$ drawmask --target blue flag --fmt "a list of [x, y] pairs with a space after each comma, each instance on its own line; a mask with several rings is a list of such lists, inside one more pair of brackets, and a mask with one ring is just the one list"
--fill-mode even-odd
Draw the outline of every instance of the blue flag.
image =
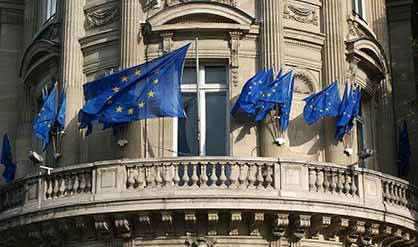
[[233, 107], [230, 114], [234, 115], [239, 111], [237, 110], [241, 109], [247, 113], [249, 115], [253, 115], [255, 112], [255, 102], [257, 102], [257, 100], [258, 94], [261, 88], [264, 81], [265, 78], [266, 80], [267, 71], [263, 69], [263, 70], [258, 73], [247, 81], [244, 86], [238, 99]]
[[64, 130], [65, 126], [65, 122], [66, 106], [66, 88], [64, 87], [59, 100], [59, 110], [58, 110], [56, 127], [57, 131], [61, 131]]
[[284, 84], [283, 89], [287, 94], [284, 102], [282, 105], [280, 115], [280, 127], [282, 132], [286, 131], [288, 127], [290, 118], [291, 107], [293, 99], [294, 83], [294, 77], [292, 74], [290, 81], [288, 79], [281, 84]]
[[348, 85], [346, 84], [345, 90], [342, 102], [339, 110], [338, 119], [336, 123], [336, 140], [342, 140], [345, 134], [351, 132], [354, 125], [354, 121], [359, 115], [360, 108], [361, 102], [361, 90], [359, 86], [354, 92], [350, 89], [348, 89]]
[[[260, 121], [264, 119], [267, 114], [275, 105], [280, 104], [282, 109], [285, 107], [285, 103], [291, 103], [291, 99], [292, 95], [289, 91], [293, 92], [293, 79], [292, 72], [288, 72], [283, 77], [280, 72], [277, 80], [274, 81], [265, 86], [262, 90], [259, 99], [261, 106], [256, 118], [256, 121]], [[288, 105], [289, 111], [286, 110], [284, 111], [281, 110], [279, 116], [283, 112], [285, 113], [290, 112], [290, 105]]]
[[152, 61], [120, 71], [116, 72], [97, 80], [84, 85], [85, 104], [78, 114], [78, 119], [80, 123], [80, 128], [91, 128], [92, 124], [97, 123], [101, 123], [105, 126], [113, 126], [118, 124], [131, 122], [142, 119], [164, 117], [185, 117], [180, 89], [180, 85], [182, 77], [182, 71], [186, 54], [190, 44], [189, 44]]
[[400, 175], [403, 177], [407, 177], [409, 174], [411, 163], [410, 159], [411, 155], [411, 153], [409, 139], [406, 121], [405, 120], [403, 126], [402, 130], [400, 127], [399, 132], [399, 151], [400, 171]]
[[338, 91], [338, 82], [336, 81], [331, 84], [318, 93], [311, 95], [304, 99], [306, 103], [304, 110], [304, 118], [306, 122], [310, 125], [314, 124], [317, 121], [322, 117], [329, 116], [337, 116], [341, 102], [340, 97]]
[[33, 128], [35, 132], [36, 137], [42, 141], [42, 151], [45, 151], [50, 141], [50, 132], [55, 120], [57, 115], [56, 98], [56, 87], [55, 85], [50, 94], [46, 99], [46, 100], [43, 104], [38, 116], [34, 119]]
[[2, 149], [0, 163], [4, 165], [5, 169], [3, 173], [3, 177], [5, 178], [6, 182], [10, 182], [11, 181], [15, 178], [16, 166], [13, 162], [12, 159], [12, 152], [9, 140], [7, 134], [4, 134], [3, 139]]

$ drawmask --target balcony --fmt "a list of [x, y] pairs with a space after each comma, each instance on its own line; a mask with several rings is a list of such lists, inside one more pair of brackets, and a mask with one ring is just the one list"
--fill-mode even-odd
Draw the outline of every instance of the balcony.
[[[121, 160], [97, 162], [57, 169], [50, 175], [31, 176], [16, 181], [0, 190], [0, 230], [6, 238], [0, 241], [1, 246], [17, 240], [15, 235], [11, 241], [8, 231], [25, 232], [24, 238], [33, 241], [62, 241], [62, 237], [56, 238], [56, 233], [65, 232], [67, 228], [77, 229], [91, 225], [95, 232], [93, 238], [116, 236], [122, 238], [180, 235], [193, 237], [193, 224], [199, 224], [203, 219], [205, 227], [204, 235], [217, 237], [222, 242], [221, 236], [261, 236], [270, 235], [295, 241], [314, 241], [320, 234], [323, 241], [351, 243], [358, 243], [362, 246], [378, 243], [384, 245], [408, 246], [414, 242], [418, 227], [418, 189], [404, 180], [361, 168], [350, 168], [332, 164], [262, 158], [208, 157], [189, 157], [137, 160]], [[160, 233], [151, 226], [163, 226]], [[182, 224], [181, 234], [174, 228]]]

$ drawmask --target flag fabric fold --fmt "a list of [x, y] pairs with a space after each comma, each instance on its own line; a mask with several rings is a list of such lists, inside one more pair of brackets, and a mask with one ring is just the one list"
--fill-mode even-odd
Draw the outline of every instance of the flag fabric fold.
[[182, 71], [186, 54], [190, 44], [188, 44], [170, 53], [146, 63], [116, 72], [97, 80], [84, 85], [85, 104], [79, 112], [78, 117], [80, 124], [80, 128], [88, 128], [88, 133], [93, 123], [101, 123], [107, 126], [113, 126], [118, 124], [125, 123], [147, 118], [170, 117], [185, 117], [180, 89], [180, 85], [182, 77]]
[[56, 119], [57, 114], [56, 97], [57, 90], [57, 86], [55, 85], [50, 94], [44, 99], [46, 99], [43, 103], [42, 107], [40, 111], [34, 120], [33, 127], [36, 137], [42, 141], [42, 151], [45, 151], [50, 141], [50, 132]]
[[5, 179], [7, 183], [11, 181], [15, 178], [16, 166], [13, 162], [12, 156], [12, 152], [11, 147], [8, 136], [7, 134], [4, 134], [3, 139], [1, 156], [0, 163], [4, 165], [5, 169], [2, 175]]
[[310, 125], [314, 124], [318, 120], [323, 117], [330, 116], [337, 116], [338, 114], [341, 101], [338, 91], [338, 83], [339, 82], [335, 81], [321, 91], [316, 94], [311, 95], [304, 99], [306, 103], [303, 113], [305, 121]]
[[59, 100], [59, 108], [57, 116], [56, 129], [57, 131], [61, 131], [64, 130], [65, 126], [65, 122], [66, 106], [66, 87], [64, 87]]
[[353, 91], [348, 85], [348, 83], [346, 83], [343, 99], [339, 109], [338, 118], [336, 124], [336, 140], [341, 141], [345, 134], [351, 132], [354, 125], [354, 121], [359, 115], [359, 110], [361, 103], [361, 90], [359, 86]]

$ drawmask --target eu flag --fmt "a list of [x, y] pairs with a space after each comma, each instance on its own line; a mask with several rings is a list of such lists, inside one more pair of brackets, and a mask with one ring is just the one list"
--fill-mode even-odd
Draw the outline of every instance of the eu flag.
[[336, 124], [336, 140], [342, 140], [345, 134], [350, 132], [354, 125], [354, 120], [358, 117], [359, 113], [359, 109], [361, 104], [361, 90], [359, 86], [353, 93], [351, 88], [349, 89], [347, 83], [345, 89], [345, 90], [342, 102], [339, 111], [338, 118]]
[[50, 132], [56, 118], [57, 113], [56, 100], [56, 87], [55, 85], [50, 94], [43, 103], [42, 107], [40, 111], [34, 120], [33, 127], [36, 137], [42, 141], [42, 151], [46, 151], [45, 150], [50, 141]]
[[262, 86], [263, 82], [266, 77], [267, 73], [264, 69], [263, 70], [259, 72], [254, 76], [247, 81], [244, 86], [238, 99], [232, 109], [231, 112], [232, 115], [235, 115], [239, 109], [241, 109], [247, 113], [249, 115], [253, 115], [255, 112], [255, 106], [254, 101], [256, 102], [257, 97], [260, 90]]
[[59, 108], [57, 116], [57, 124], [56, 128], [59, 132], [60, 131], [64, 130], [65, 126], [65, 122], [66, 106], [66, 88], [64, 88], [61, 94], [59, 101]]
[[80, 123], [80, 128], [90, 127], [95, 123], [103, 123], [106, 127], [148, 118], [169, 117], [185, 117], [180, 89], [180, 85], [182, 76], [182, 71], [186, 54], [190, 44], [188, 44], [174, 51], [152, 61], [120, 71], [116, 72], [97, 80], [84, 85], [85, 104], [78, 114], [78, 119]]
[[[279, 73], [278, 79], [267, 85], [262, 89], [259, 100], [262, 104], [256, 118], [256, 121], [260, 121], [264, 119], [266, 115], [275, 105], [280, 104], [281, 108], [279, 116], [281, 116], [283, 112], [284, 114], [290, 113], [290, 108], [289, 102], [291, 105], [291, 100], [293, 89], [293, 76], [292, 72], [288, 72], [283, 76]], [[283, 109], [285, 108], [289, 110], [289, 111]]]
[[411, 161], [410, 162], [411, 153], [409, 139], [407, 126], [406, 121], [404, 121], [402, 130], [400, 127], [399, 132], [399, 151], [400, 171], [400, 175], [403, 177], [407, 177], [409, 173], [410, 169]]
[[5, 178], [6, 182], [8, 182], [12, 181], [15, 177], [16, 165], [13, 163], [12, 158], [12, 152], [9, 140], [7, 134], [4, 134], [2, 147], [1, 158], [0, 163], [4, 165], [5, 169], [3, 173], [3, 177]]
[[331, 84], [318, 93], [311, 95], [304, 99], [306, 103], [304, 110], [304, 118], [306, 122], [310, 125], [314, 124], [318, 120], [322, 117], [329, 116], [337, 116], [341, 102], [340, 97], [338, 91], [338, 84], [336, 80], [335, 82]]

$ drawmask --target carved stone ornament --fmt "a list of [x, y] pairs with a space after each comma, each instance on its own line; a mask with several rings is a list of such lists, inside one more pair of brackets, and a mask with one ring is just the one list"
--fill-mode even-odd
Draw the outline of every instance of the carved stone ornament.
[[198, 238], [189, 240], [186, 240], [185, 244], [188, 246], [193, 247], [212, 247], [215, 243], [216, 241], [212, 239], [208, 239], [201, 237]]
[[296, 71], [294, 76], [295, 80], [294, 91], [298, 93], [305, 94], [310, 94], [315, 92], [314, 81], [314, 80], [311, 75], [304, 71]]
[[288, 19], [303, 23], [316, 25], [317, 27], [319, 24], [319, 18], [316, 11], [311, 9], [299, 7], [289, 4], [285, 4], [284, 8], [283, 17], [284, 19]]
[[349, 35], [348, 39], [350, 40], [356, 38], [365, 37], [369, 36], [359, 27], [358, 22], [357, 22], [353, 20], [349, 19], [348, 21], [349, 31]]
[[92, 11], [88, 11], [86, 14], [86, 25], [88, 29], [95, 28], [105, 25], [109, 24], [116, 21], [120, 18], [120, 11], [119, 6], [114, 6], [104, 9], [100, 9]]
[[[202, 0], [167, 0], [166, 2], [168, 6], [170, 6], [181, 3], [198, 2]], [[224, 3], [230, 5], [234, 7], [237, 7], [238, 5], [238, 0], [209, 0], [212, 2]]]

